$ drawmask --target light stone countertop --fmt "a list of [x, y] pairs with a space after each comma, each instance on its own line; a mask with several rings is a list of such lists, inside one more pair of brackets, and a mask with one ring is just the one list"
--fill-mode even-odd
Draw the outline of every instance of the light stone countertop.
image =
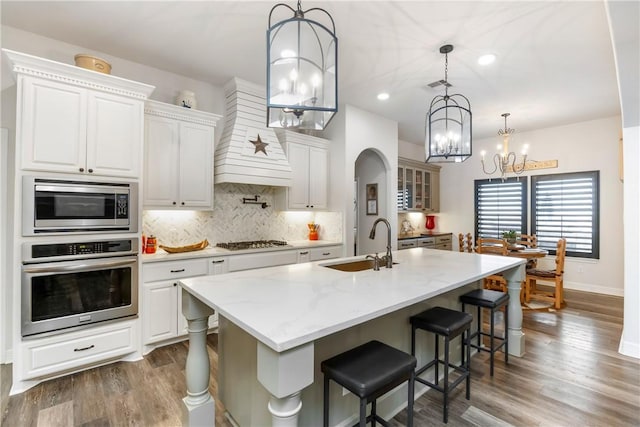
[[288, 241], [286, 246], [266, 248], [262, 249], [231, 250], [210, 246], [205, 249], [197, 251], [170, 254], [158, 247], [156, 254], [141, 254], [142, 263], [150, 263], [164, 261], [169, 261], [212, 257], [221, 256], [239, 255], [243, 254], [268, 252], [299, 249], [342, 245], [342, 242], [322, 240], [313, 241], [307, 240], [301, 240], [299, 241]]
[[525, 260], [516, 258], [419, 248], [393, 252], [394, 262], [399, 262], [391, 270], [381, 267], [379, 271], [342, 272], [322, 266], [361, 259], [365, 256], [353, 257], [235, 272], [217, 276], [204, 276], [180, 280], [181, 286], [225, 317], [278, 353], [287, 350], [450, 291], [495, 273], [524, 264]]

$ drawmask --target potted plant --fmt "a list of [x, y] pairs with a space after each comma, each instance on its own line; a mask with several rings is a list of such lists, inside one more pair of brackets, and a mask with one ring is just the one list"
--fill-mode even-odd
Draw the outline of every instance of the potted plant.
[[515, 230], [510, 230], [509, 231], [505, 231], [502, 235], [504, 239], [506, 239], [508, 243], [512, 244], [515, 243], [517, 236], [517, 234]]

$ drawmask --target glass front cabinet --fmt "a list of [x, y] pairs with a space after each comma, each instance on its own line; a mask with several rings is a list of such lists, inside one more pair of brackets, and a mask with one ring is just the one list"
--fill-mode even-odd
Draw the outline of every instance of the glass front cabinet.
[[438, 212], [439, 208], [439, 182], [440, 166], [422, 163], [400, 158], [398, 163], [397, 202], [397, 207], [398, 211], [413, 211]]

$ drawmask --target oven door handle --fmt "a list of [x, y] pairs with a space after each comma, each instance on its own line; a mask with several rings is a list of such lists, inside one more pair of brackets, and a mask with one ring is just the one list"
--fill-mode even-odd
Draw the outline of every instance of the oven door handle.
[[32, 266], [23, 268], [23, 273], [51, 273], [75, 271], [81, 270], [107, 268], [128, 265], [135, 264], [138, 260], [118, 260], [120, 261], [115, 261], [95, 263], [79, 264], [60, 266], [61, 265], [53, 266], [49, 265], [40, 267]]

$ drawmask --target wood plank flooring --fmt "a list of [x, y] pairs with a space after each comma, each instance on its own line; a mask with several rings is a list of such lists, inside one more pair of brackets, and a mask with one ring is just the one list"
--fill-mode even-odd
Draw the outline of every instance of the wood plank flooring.
[[[482, 353], [472, 359], [471, 401], [465, 400], [462, 386], [452, 393], [448, 426], [608, 426], [640, 426], [640, 361], [617, 354], [622, 327], [622, 298], [566, 290], [567, 307], [558, 311], [525, 311], [523, 324], [526, 337], [526, 354], [523, 358], [511, 357], [506, 366], [501, 355], [497, 355], [494, 377], [489, 377], [488, 354]], [[120, 362], [45, 382], [17, 396], [7, 397], [11, 374], [10, 365], [1, 365], [0, 407], [2, 411], [1, 427], [39, 426], [180, 426], [181, 401], [186, 389], [184, 371], [188, 343], [184, 342], [157, 349], [137, 363]], [[441, 397], [439, 393], [428, 392], [415, 402], [415, 426], [442, 426]], [[215, 334], [209, 336], [209, 353], [212, 363], [210, 391], [216, 400], [216, 426], [231, 427], [223, 418], [224, 407], [217, 399], [216, 379], [217, 357], [217, 338]], [[403, 411], [394, 418], [392, 425], [403, 426], [407, 415]]]

